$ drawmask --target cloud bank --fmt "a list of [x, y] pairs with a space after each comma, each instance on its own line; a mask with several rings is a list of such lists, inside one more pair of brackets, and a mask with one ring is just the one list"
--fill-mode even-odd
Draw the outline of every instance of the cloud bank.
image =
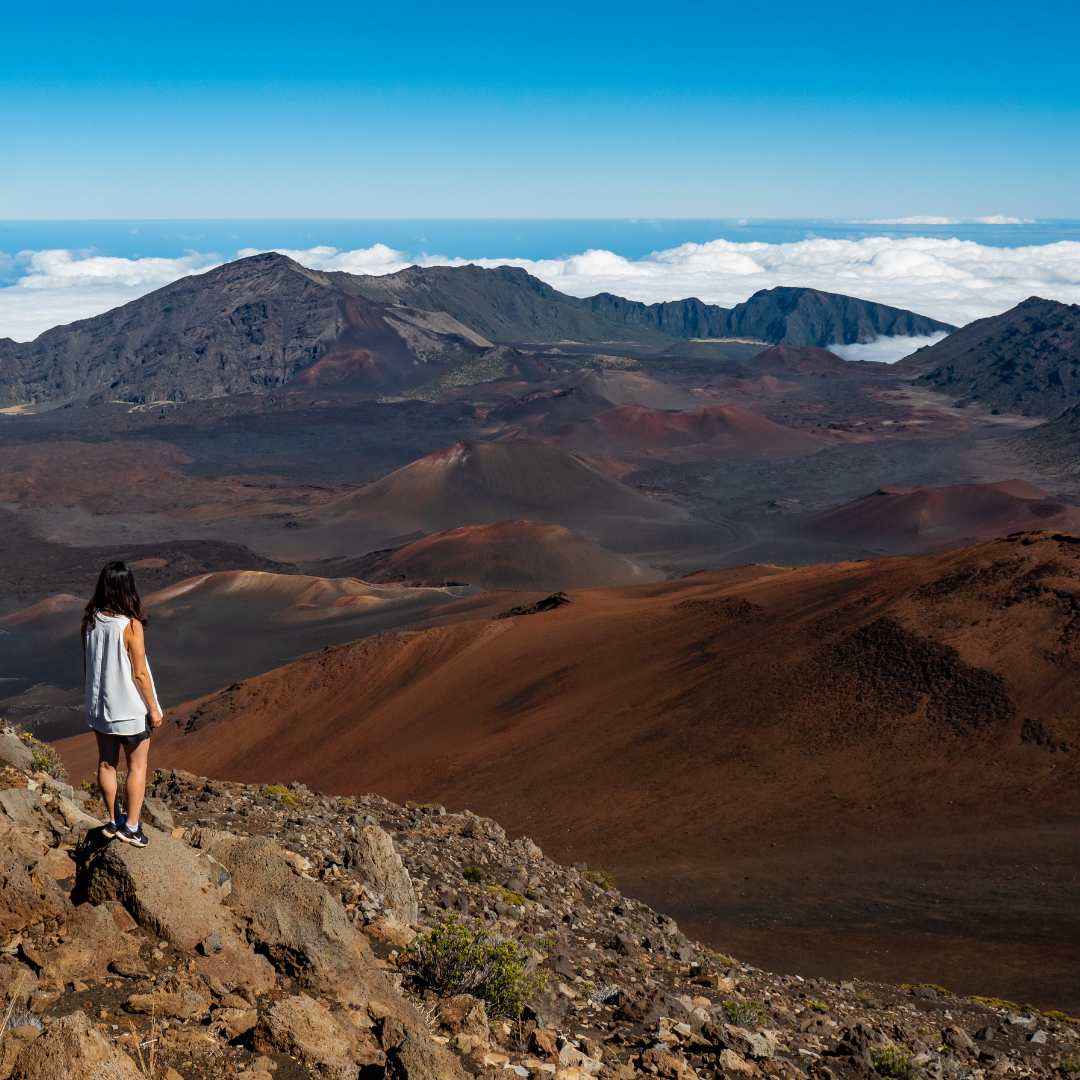
[[[681, 245], [635, 261], [595, 248], [560, 259], [534, 260], [511, 257], [468, 260], [440, 255], [411, 256], [381, 244], [348, 252], [329, 247], [281, 251], [312, 269], [383, 275], [411, 265], [518, 265], [563, 292], [582, 297], [605, 291], [648, 303], [695, 296], [706, 302], [732, 306], [759, 290], [779, 286], [807, 286], [905, 308], [958, 325], [1002, 312], [1031, 295], [1080, 304], [1080, 242], [1070, 241], [1014, 248], [989, 247], [970, 241], [921, 237], [873, 237], [843, 240], [814, 238], [788, 244], [740, 243], [725, 240]], [[202, 272], [222, 262], [220, 255], [191, 252], [178, 259], [118, 259], [65, 250], [0, 256], [0, 279], [15, 283], [0, 290], [0, 335], [26, 341], [53, 325], [92, 315], [134, 299], [181, 276]], [[244, 248], [237, 258], [256, 253]]]

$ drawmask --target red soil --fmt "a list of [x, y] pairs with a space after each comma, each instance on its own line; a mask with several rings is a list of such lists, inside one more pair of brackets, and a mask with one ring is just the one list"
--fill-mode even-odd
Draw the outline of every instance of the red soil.
[[[383, 634], [316, 654], [171, 711], [151, 753], [153, 764], [245, 781], [300, 780], [320, 790], [465, 805], [537, 838], [553, 856], [613, 867], [627, 892], [661, 903], [717, 943], [775, 955], [793, 923], [778, 922], [764, 939], [752, 928], [793, 909], [808, 927], [800, 956], [825, 958], [838, 973], [930, 978], [951, 972], [953, 989], [987, 993], [1017, 985], [1022, 957], [1037, 956], [1042, 990], [1067, 987], [1080, 960], [1075, 910], [1065, 898], [1076, 875], [1080, 810], [1080, 619], [1080, 541], [1040, 532], [937, 555], [789, 569], [765, 566], [703, 572], [678, 581], [570, 594], [570, 604], [541, 614]], [[859, 960], [828, 945], [848, 922], [881, 954]], [[907, 954], [895, 942], [916, 927], [927, 947]], [[981, 939], [994, 941], [993, 956], [1016, 969], [989, 971]], [[1038, 875], [1012, 869], [1037, 857]]]
[[509, 589], [549, 591], [640, 583], [661, 579], [664, 575], [611, 553], [564, 528], [535, 521], [509, 520], [488, 525], [463, 527], [429, 536], [397, 550], [385, 563], [379, 581], [452, 578], [490, 590]]
[[940, 488], [883, 488], [872, 494], [816, 515], [805, 522], [803, 528], [819, 537], [847, 541], [875, 542], [917, 537], [925, 548], [986, 539], [1024, 529], [1056, 529], [1080, 533], [1080, 509], [1053, 499], [1046, 493], [1023, 481], [1011, 480], [997, 483], [959, 485]]
[[636, 448], [659, 447], [693, 447], [730, 460], [755, 460], [813, 454], [828, 444], [818, 437], [782, 426], [737, 406], [727, 405], [675, 413], [653, 411], [636, 405], [624, 405], [602, 413], [597, 419], [601, 431], [613, 444]]

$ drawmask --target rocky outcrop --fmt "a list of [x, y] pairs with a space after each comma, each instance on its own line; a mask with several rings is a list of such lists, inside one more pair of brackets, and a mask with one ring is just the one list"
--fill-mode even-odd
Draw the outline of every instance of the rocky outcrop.
[[132, 1059], [97, 1030], [83, 1012], [79, 1011], [56, 1022], [47, 1033], [33, 1040], [19, 1055], [11, 1076], [12, 1080], [138, 1080], [142, 1075]]
[[355, 843], [347, 844], [345, 850], [345, 867], [353, 872], [369, 891], [379, 897], [384, 915], [391, 915], [403, 924], [415, 924], [418, 918], [418, 904], [411, 879], [394, 847], [393, 841], [384, 830], [376, 826], [367, 826], [360, 830]]
[[[510, 841], [494, 821], [432, 805], [400, 807], [375, 796], [325, 797], [295, 783], [270, 795], [257, 788], [164, 771], [150, 791], [177, 820], [183, 839], [155, 832], [147, 850], [105, 847], [92, 829], [77, 846], [74, 906], [58, 880], [62, 911], [29, 904], [22, 930], [0, 930], [0, 993], [11, 1009], [0, 1042], [0, 1080], [117, 1080], [152, 1075], [157, 1080], [301, 1077], [337, 1080], [719, 1080], [740, 1076], [793, 1080], [875, 1080], [875, 1076], [1004, 1080], [1010, 1075], [1074, 1080], [1080, 1021], [994, 999], [965, 999], [926, 984], [908, 987], [773, 975], [690, 942], [670, 918], [619, 894], [606, 875], [556, 864], [526, 837]], [[410, 959], [410, 938], [450, 920], [524, 961], [534, 979], [520, 1019], [501, 1015], [494, 987], [508, 972], [458, 964], [453, 977], [471, 979], [475, 994], [451, 993], [448, 982], [424, 980]], [[54, 797], [42, 800], [39, 777], [22, 779], [40, 801], [33, 831], [12, 823], [0, 831], [0, 852], [29, 861], [31, 875], [48, 865], [62, 871], [71, 834]], [[406, 874], [419, 911], [411, 927], [389, 922], [359, 869], [366, 864], [403, 888]], [[252, 956], [264, 966], [266, 978], [251, 977]], [[196, 927], [219, 926], [195, 940]], [[188, 909], [183, 921], [165, 909]]]
[[142, 849], [120, 843], [110, 843], [98, 833], [87, 835], [75, 853], [78, 875], [73, 896], [76, 902], [100, 903], [119, 900], [143, 928], [183, 948], [192, 949], [208, 935], [215, 932], [230, 941], [238, 942], [231, 916], [222, 903], [231, 890], [229, 874], [210, 854], [198, 851], [170, 835], [145, 827], [151, 846]]
[[304, 996], [293, 996], [277, 1003], [265, 1014], [253, 1032], [252, 1043], [254, 1049], [266, 1052], [276, 1051], [288, 1054], [312, 1068], [315, 1074], [325, 1080], [357, 1080], [363, 1067], [385, 1065], [386, 1057], [368, 1033]]
[[372, 999], [382, 1001], [398, 1012], [405, 1008], [379, 971], [366, 938], [351, 924], [340, 901], [317, 883], [301, 875], [273, 840], [267, 837], [225, 840], [214, 846], [213, 853], [229, 869], [232, 885], [228, 905], [244, 928], [248, 941], [282, 970], [313, 991], [332, 995], [343, 1004], [365, 1008]]

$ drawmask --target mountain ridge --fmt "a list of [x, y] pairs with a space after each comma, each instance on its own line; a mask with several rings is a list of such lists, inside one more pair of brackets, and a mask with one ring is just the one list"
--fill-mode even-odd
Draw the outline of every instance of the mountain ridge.
[[922, 349], [898, 362], [905, 367], [920, 372], [914, 384], [957, 395], [957, 408], [979, 404], [999, 411], [1034, 416], [1055, 417], [1080, 399], [1080, 307], [1032, 296], [1002, 314], [974, 321], [937, 344]]

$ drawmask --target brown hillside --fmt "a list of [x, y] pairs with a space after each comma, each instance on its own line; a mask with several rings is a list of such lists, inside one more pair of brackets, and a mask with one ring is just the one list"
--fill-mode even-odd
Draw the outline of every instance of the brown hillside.
[[914, 550], [929, 550], [946, 545], [987, 539], [1020, 530], [1057, 529], [1080, 533], [1080, 510], [1023, 481], [1013, 480], [995, 483], [958, 485], [940, 488], [886, 488], [811, 517], [801, 526], [806, 532], [825, 539], [865, 543], [914, 541]]
[[370, 580], [374, 583], [445, 578], [453, 578], [490, 590], [512, 589], [549, 591], [642, 583], [662, 579], [663, 574], [611, 553], [596, 544], [560, 526], [525, 520], [508, 520], [489, 525], [464, 527], [425, 537], [392, 552]]
[[[981, 982], [994, 964], [1035, 965], [1041, 984], [1080, 960], [1075, 909], [1064, 897], [1077, 873], [1080, 735], [1080, 541], [1042, 532], [943, 554], [794, 569], [760, 566], [700, 573], [680, 581], [570, 594], [568, 604], [533, 615], [384, 634], [323, 652], [172, 711], [154, 750], [155, 763], [242, 780], [298, 779], [319, 790], [380, 793], [492, 812], [563, 854], [614, 868], [707, 935], [762, 959], [791, 954], [860, 973], [932, 971]], [[904, 939], [903, 954], [889, 960], [889, 942]], [[848, 929], [838, 942], [833, 919]]]

